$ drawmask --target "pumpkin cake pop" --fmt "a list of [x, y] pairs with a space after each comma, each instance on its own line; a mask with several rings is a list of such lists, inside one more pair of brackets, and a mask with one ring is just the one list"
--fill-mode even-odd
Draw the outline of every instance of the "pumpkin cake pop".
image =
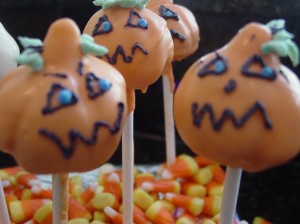
[[[131, 97], [134, 97], [131, 90], [139, 89], [145, 93], [149, 85], [153, 84], [170, 65], [173, 55], [173, 43], [171, 35], [166, 25], [165, 20], [158, 16], [150, 10], [144, 8], [149, 0], [137, 1], [123, 1], [117, 0], [113, 1], [95, 0], [93, 3], [97, 6], [102, 6], [102, 9], [96, 12], [90, 19], [86, 25], [84, 32], [94, 37], [96, 43], [104, 45], [109, 49], [109, 53], [102, 58], [107, 61], [120, 71], [125, 79], [127, 88]], [[129, 111], [134, 109], [134, 102], [130, 101], [132, 106], [129, 106]], [[168, 77], [172, 80], [174, 78]]]
[[295, 43], [291, 40], [294, 36], [284, 29], [285, 24], [284, 20], [276, 20], [264, 25], [257, 23], [251, 23], [242, 28], [230, 42], [222, 48], [201, 58], [191, 66], [184, 76], [175, 93], [174, 108], [175, 121], [179, 134], [185, 143], [196, 153], [233, 168], [241, 168], [251, 172], [261, 171], [285, 163], [299, 153], [300, 145], [299, 135], [300, 131], [300, 85], [296, 75], [280, 63], [279, 56], [289, 56], [295, 66], [299, 61], [299, 51]]
[[127, 111], [125, 81], [121, 74], [109, 64], [88, 53], [102, 54], [107, 53], [107, 49], [93, 43], [93, 38], [87, 35], [80, 36], [80, 32], [76, 24], [71, 19], [60, 19], [52, 24], [43, 43], [37, 39], [19, 38], [26, 50], [18, 58], [19, 63], [24, 64], [11, 72], [0, 81], [0, 104], [5, 106], [0, 107], [0, 148], [4, 151], [13, 155], [19, 164], [29, 171], [36, 173], [57, 173], [77, 171], [86, 171], [97, 167], [108, 160], [118, 146], [121, 135], [121, 128]]
[[193, 14], [190, 10], [183, 6], [173, 3], [173, 0], [150, 0], [147, 6], [149, 9], [159, 15], [166, 20], [167, 24], [172, 36], [174, 43], [174, 52], [173, 61], [179, 61], [193, 54], [198, 48], [199, 40], [200, 42], [199, 29], [196, 20]]

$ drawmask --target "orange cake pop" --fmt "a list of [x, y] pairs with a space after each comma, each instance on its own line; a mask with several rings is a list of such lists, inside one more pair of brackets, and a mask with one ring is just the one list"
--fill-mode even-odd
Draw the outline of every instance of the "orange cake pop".
[[[166, 25], [165, 20], [158, 16], [150, 10], [144, 8], [147, 0], [139, 2], [133, 1], [107, 1], [97, 0], [93, 3], [98, 6], [102, 6], [102, 9], [95, 13], [90, 19], [85, 27], [84, 32], [94, 37], [96, 43], [105, 45], [109, 49], [109, 53], [102, 58], [106, 60], [121, 72], [125, 79], [128, 90], [141, 89], [144, 93], [150, 85], [154, 83], [171, 63], [173, 55], [173, 43], [171, 35]], [[129, 106], [129, 110], [134, 108]]]
[[127, 111], [125, 85], [124, 79], [118, 71], [107, 63], [87, 54], [92, 52], [102, 54], [107, 53], [107, 49], [93, 43], [93, 38], [87, 35], [80, 36], [80, 31], [74, 22], [69, 19], [60, 19], [52, 24], [43, 43], [37, 39], [21, 38], [20, 40], [26, 49], [18, 59], [19, 63], [24, 64], [7, 75], [0, 81], [0, 102], [2, 106], [0, 110], [0, 148], [4, 151], [13, 155], [19, 164], [29, 171], [36, 173], [56, 173], [76, 171], [86, 171], [97, 167], [108, 160], [118, 146], [121, 135], [121, 129]]
[[257, 23], [251, 23], [242, 28], [230, 42], [222, 48], [203, 57], [193, 64], [186, 73], [175, 93], [174, 108], [175, 122], [179, 133], [185, 143], [196, 153], [234, 168], [241, 168], [252, 172], [259, 171], [285, 163], [298, 154], [300, 147], [300, 89], [299, 81], [294, 73], [280, 63], [279, 56], [289, 56], [295, 66], [299, 61], [299, 51], [292, 39], [293, 35], [284, 30], [285, 20], [276, 20], [264, 25]]
[[147, 6], [148, 8], [165, 19], [167, 23], [167, 27], [168, 27], [171, 33], [174, 43], [174, 52], [173, 61], [179, 61], [189, 56], [195, 52], [198, 48], [198, 44], [200, 40], [199, 32], [199, 28], [197, 24], [196, 20], [193, 14], [190, 10], [183, 6], [173, 3], [173, 0], [151, 0]]

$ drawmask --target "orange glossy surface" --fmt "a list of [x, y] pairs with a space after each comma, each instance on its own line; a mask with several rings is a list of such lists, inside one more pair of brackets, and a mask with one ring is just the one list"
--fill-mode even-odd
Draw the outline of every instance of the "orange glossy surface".
[[[228, 67], [227, 71], [219, 75], [210, 74], [200, 78], [198, 72], [217, 55], [213, 52], [203, 57], [193, 64], [186, 73], [175, 93], [174, 104], [174, 114], [176, 126], [181, 137], [190, 148], [196, 153], [228, 166], [239, 167], [252, 172], [259, 171], [285, 163], [298, 154], [300, 147], [300, 88], [299, 81], [294, 73], [281, 64], [276, 55], [263, 55], [259, 47], [272, 38], [270, 30], [261, 24], [251, 23], [243, 28], [227, 45], [216, 51], [227, 59]], [[258, 111], [252, 114], [245, 124], [239, 128], [235, 127], [230, 119], [225, 120], [220, 130], [214, 130], [211, 123], [209, 113], [205, 114], [200, 127], [194, 125], [192, 113], [192, 105], [197, 102], [201, 108], [206, 103], [211, 104], [216, 120], [220, 119], [225, 109], [230, 109], [235, 115], [236, 119], [240, 119], [256, 101], [262, 102], [265, 108], [267, 116], [272, 124], [272, 130], [265, 127], [262, 114]], [[268, 80], [260, 78], [250, 77], [241, 74], [241, 69], [245, 62], [255, 54], [261, 55], [268, 66], [276, 70], [277, 76], [275, 80]], [[226, 93], [223, 88], [228, 85], [230, 80], [236, 81], [236, 87], [232, 92]], [[251, 69], [259, 71], [260, 67], [254, 64]], [[284, 75], [279, 74], [281, 69]]]
[[[113, 30], [109, 33], [94, 36], [95, 42], [105, 46], [109, 49], [109, 56], [112, 56], [115, 52], [118, 45], [123, 46], [126, 56], [132, 56], [132, 62], [124, 62], [121, 55], [117, 56], [117, 61], [114, 67], [117, 68], [124, 77], [126, 81], [126, 85], [129, 90], [139, 89], [145, 92], [149, 85], [153, 84], [163, 74], [170, 65], [173, 55], [173, 43], [172, 38], [164, 20], [148, 9], [141, 9], [133, 8], [134, 11], [140, 14], [148, 23], [148, 29], [136, 28], [125, 26], [130, 16], [130, 12], [133, 9], [117, 7], [104, 10], [100, 10], [93, 15], [88, 22], [83, 32], [91, 35], [100, 17], [106, 15], [112, 26]], [[140, 50], [137, 50], [133, 56], [132, 52], [132, 48], [136, 43], [140, 44], [144, 49], [148, 51], [148, 55], [143, 54]], [[137, 24], [137, 18], [135, 16], [132, 23]]]
[[[83, 55], [80, 46], [80, 32], [74, 21], [67, 19], [61, 19], [52, 24], [45, 38], [42, 56], [44, 60], [44, 70], [35, 73], [27, 64], [19, 67], [0, 80], [0, 102], [2, 106], [0, 110], [0, 147], [6, 152], [12, 154], [20, 165], [30, 172], [39, 173], [55, 173], [75, 171], [86, 171], [97, 167], [108, 160], [117, 147], [121, 136], [120, 130], [113, 134], [107, 127], [100, 127], [96, 135], [96, 143], [88, 146], [80, 139], [76, 139], [74, 152], [70, 158], [66, 158], [55, 142], [39, 133], [39, 129], [46, 129], [56, 134], [65, 146], [71, 145], [69, 135], [71, 130], [76, 130], [87, 139], [91, 139], [95, 122], [106, 122], [110, 127], [114, 126], [119, 115], [118, 103], [123, 103], [125, 107], [124, 112], [121, 117], [121, 128], [127, 112], [125, 81], [119, 72], [107, 63], [92, 56]], [[42, 109], [47, 105], [47, 95], [55, 82], [73, 92], [78, 100], [76, 104], [67, 106], [48, 114], [43, 114]], [[96, 77], [108, 80], [112, 85], [111, 89], [94, 99], [90, 99], [86, 85], [86, 73], [94, 73]], [[56, 73], [67, 74], [67, 79], [44, 74], [54, 74]], [[83, 61], [82, 76], [77, 70], [79, 61]], [[51, 98], [52, 106], [58, 105], [59, 101], [55, 98]]]
[[174, 45], [174, 52], [173, 61], [179, 61], [189, 56], [195, 52], [198, 48], [199, 42], [200, 41], [199, 30], [196, 19], [191, 11], [185, 7], [177, 4], [173, 4], [173, 1], [167, 0], [162, 1], [160, 0], [152, 0], [148, 3], [147, 8], [148, 8], [160, 16], [160, 7], [163, 6], [178, 15], [178, 20], [170, 18], [166, 19], [167, 27], [171, 30], [175, 30], [186, 39], [182, 40], [173, 37]]

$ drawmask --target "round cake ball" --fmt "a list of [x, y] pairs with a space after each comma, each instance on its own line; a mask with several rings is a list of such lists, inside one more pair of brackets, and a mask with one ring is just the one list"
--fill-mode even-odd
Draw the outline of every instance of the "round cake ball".
[[173, 39], [174, 43], [174, 52], [173, 61], [179, 61], [189, 56], [195, 52], [198, 48], [199, 40], [200, 42], [199, 29], [196, 19], [191, 11], [185, 7], [177, 4], [173, 4], [173, 0], [151, 0], [147, 6], [151, 10], [166, 20], [168, 29], [169, 29]]
[[[280, 64], [279, 56], [290, 55], [294, 64], [297, 64], [299, 52], [296, 46], [291, 40], [292, 35], [284, 30], [284, 21], [278, 20], [265, 25], [257, 23], [251, 23], [242, 28], [230, 42], [222, 48], [201, 58], [192, 65], [184, 76], [175, 93], [174, 106], [174, 114], [176, 126], [183, 141], [197, 154], [202, 155], [220, 163], [235, 168], [242, 168], [251, 172], [260, 171], [286, 162], [298, 154], [300, 147], [300, 85], [296, 75], [292, 71]], [[291, 51], [282, 52], [280, 46], [284, 46]]]
[[86, 171], [97, 167], [108, 160], [118, 146], [121, 136], [121, 130], [127, 111], [125, 81], [121, 74], [109, 64], [87, 53], [91, 52], [107, 53], [107, 49], [93, 43], [93, 39], [85, 35], [81, 37], [77, 26], [71, 19], [60, 19], [52, 24], [43, 43], [37, 39], [22, 38], [21, 41], [25, 49], [18, 59], [19, 63], [25, 64], [12, 71], [0, 81], [0, 141], [0, 148], [4, 151], [13, 155], [19, 164], [29, 171], [36, 173], [56, 173], [78, 171]]
[[[171, 35], [166, 25], [166, 21], [154, 13], [150, 10], [143, 8], [145, 5], [134, 7], [135, 1], [127, 1], [129, 6], [116, 3], [112, 3], [111, 7], [105, 8], [106, 1], [100, 1], [99, 6], [103, 7], [90, 18], [84, 30], [85, 33], [93, 36], [96, 43], [104, 45], [109, 49], [109, 53], [102, 58], [107, 61], [120, 71], [126, 81], [127, 89], [139, 89], [145, 92], [149, 85], [153, 84], [164, 72], [171, 63], [173, 55], [173, 43]], [[115, 1], [107, 1], [108, 3]], [[129, 4], [131, 2], [133, 5]]]

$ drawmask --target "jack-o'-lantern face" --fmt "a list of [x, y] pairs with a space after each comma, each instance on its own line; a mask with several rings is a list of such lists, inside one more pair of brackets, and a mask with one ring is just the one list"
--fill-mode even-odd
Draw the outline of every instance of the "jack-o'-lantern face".
[[300, 128], [300, 87], [299, 82], [294, 74], [282, 65], [275, 54], [263, 54], [260, 47], [263, 43], [272, 40], [271, 31], [264, 26], [253, 23], [243, 28], [230, 43], [221, 49], [198, 60], [187, 72], [175, 93], [174, 112], [175, 120], [180, 136], [195, 153], [200, 154], [226, 165], [243, 168], [249, 171], [257, 171], [278, 165], [287, 161], [297, 154], [300, 148], [300, 141], [298, 135]]
[[0, 146], [14, 156], [20, 165], [30, 171], [37, 173], [54, 173], [76, 171], [86, 171], [97, 167], [108, 160], [117, 147], [121, 136], [121, 129], [126, 113], [126, 102], [125, 81], [119, 72], [107, 63], [95, 57], [83, 55], [80, 45], [80, 37], [78, 28], [71, 20], [63, 19], [54, 23], [49, 30], [42, 48], [35, 48], [41, 55], [44, 62], [43, 68], [35, 72], [28, 66], [22, 66], [6, 76], [0, 83], [0, 103], [5, 106], [0, 109], [0, 136]]
[[166, 22], [154, 13], [146, 9], [116, 7], [104, 10], [100, 10], [92, 16], [85, 27], [84, 32], [94, 37], [96, 43], [104, 45], [109, 49], [109, 53], [102, 60], [106, 60], [121, 72], [125, 79], [126, 83], [128, 89], [140, 89], [144, 92], [149, 85], [153, 84], [163, 73], [165, 67], [169, 66], [172, 60], [173, 52], [173, 44], [171, 36], [166, 26]]
[[148, 3], [147, 8], [148, 8], [166, 20], [168, 29], [170, 30], [174, 43], [174, 52], [173, 61], [178, 61], [185, 58], [195, 52], [198, 48], [198, 44], [200, 40], [199, 29], [195, 18], [191, 11], [185, 7], [177, 4], [173, 4], [173, 1], [167, 0], [163, 1], [159, 0], [150, 0], [149, 5]]

